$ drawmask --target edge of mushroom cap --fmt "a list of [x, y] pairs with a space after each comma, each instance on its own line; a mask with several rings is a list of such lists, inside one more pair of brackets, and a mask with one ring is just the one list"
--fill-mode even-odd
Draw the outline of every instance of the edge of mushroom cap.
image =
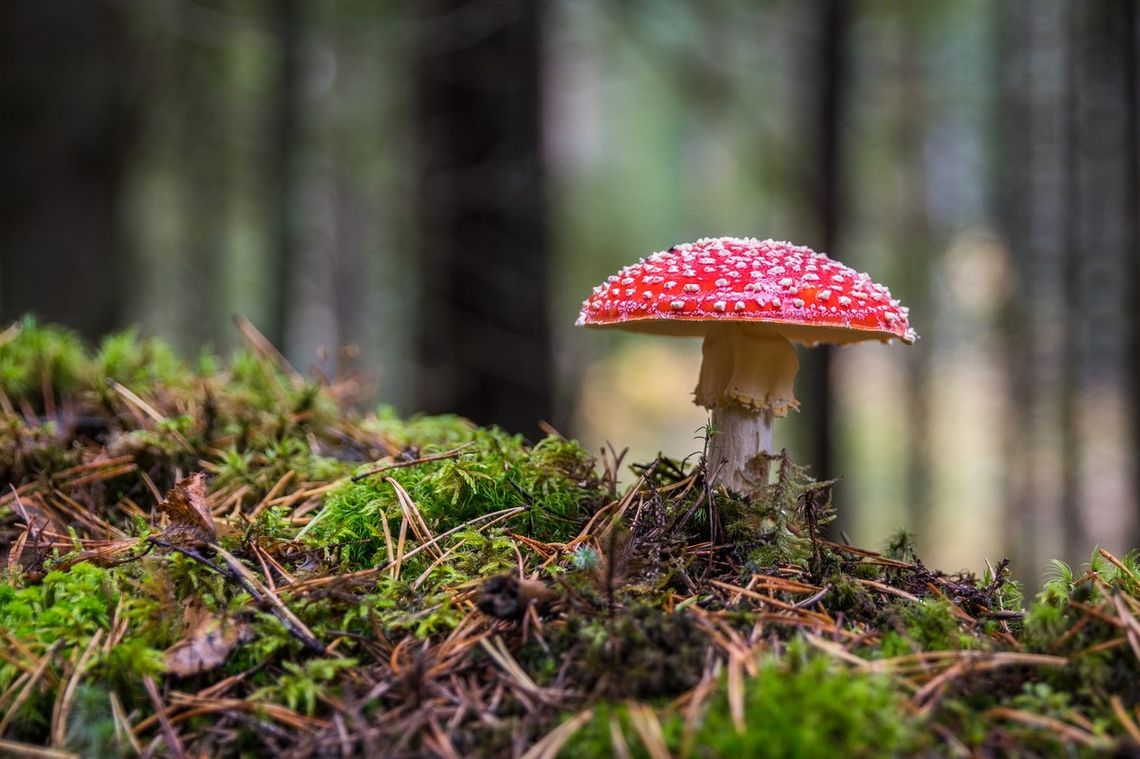
[[791, 341], [809, 346], [824, 344], [834, 344], [839, 345], [876, 340], [885, 344], [896, 340], [908, 345], [914, 344], [920, 337], [909, 325], [903, 334], [857, 326], [815, 325], [786, 320], [731, 319], [719, 317], [705, 319], [649, 316], [601, 322], [585, 322], [580, 318], [574, 325], [592, 329], [602, 330], [606, 329], [673, 337], [703, 337], [712, 329], [736, 327], [778, 334]]

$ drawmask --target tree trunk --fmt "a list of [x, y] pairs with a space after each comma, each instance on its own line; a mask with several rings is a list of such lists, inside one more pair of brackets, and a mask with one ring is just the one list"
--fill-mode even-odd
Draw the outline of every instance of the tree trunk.
[[[842, 186], [844, 178], [840, 126], [846, 104], [847, 74], [850, 65], [849, 44], [850, 4], [848, 0], [819, 0], [817, 6], [819, 38], [814, 54], [818, 68], [810, 85], [818, 94], [812, 108], [811, 121], [815, 126], [812, 164], [819, 166], [810, 183], [818, 239], [813, 240], [816, 249], [835, 255], [843, 213]], [[832, 377], [833, 349], [825, 344], [804, 353], [802, 408], [809, 424], [809, 445], [812, 473], [816, 478], [827, 479], [835, 476]], [[841, 510], [838, 517], [830, 526], [836, 538], [847, 523]]]
[[1132, 531], [1126, 545], [1140, 547], [1140, 75], [1140, 17], [1135, 0], [1119, 0], [1124, 37], [1125, 119], [1125, 162], [1127, 179], [1125, 211], [1128, 219], [1127, 259], [1130, 263], [1130, 295], [1128, 299], [1128, 319], [1131, 325], [1130, 363], [1131, 369], [1132, 439], [1133, 497]]
[[43, 319], [72, 326], [92, 340], [121, 324], [123, 260], [119, 222], [125, 157], [134, 122], [128, 98], [129, 56], [124, 9], [115, 4], [60, 0], [56, 2], [5, 2], [0, 9], [0, 177], [0, 309], [4, 322], [34, 311]]
[[1060, 515], [1065, 559], [1069, 561], [1082, 554], [1086, 543], [1080, 509], [1079, 479], [1083, 445], [1077, 421], [1078, 401], [1082, 384], [1081, 362], [1083, 351], [1081, 340], [1084, 319], [1082, 278], [1083, 274], [1080, 225], [1082, 188], [1079, 176], [1081, 153], [1081, 101], [1079, 95], [1080, 57], [1084, 32], [1080, 4], [1070, 1], [1066, 10], [1065, 75], [1061, 97], [1064, 110], [1064, 134], [1061, 149], [1063, 191], [1067, 199], [1064, 208], [1063, 294], [1064, 298], [1063, 365], [1060, 410], [1061, 472]]
[[267, 267], [267, 280], [270, 290], [269, 322], [264, 327], [264, 333], [280, 350], [287, 351], [288, 323], [294, 296], [293, 275], [298, 269], [297, 230], [300, 213], [297, 200], [299, 185], [298, 169], [299, 115], [300, 107], [299, 74], [300, 21], [297, 0], [275, 0], [273, 8], [273, 28], [277, 44], [277, 65], [272, 113], [268, 131], [271, 136], [273, 160], [268, 175], [268, 193], [272, 247]]
[[455, 412], [481, 423], [494, 423], [532, 436], [551, 410], [551, 341], [548, 332], [547, 250], [544, 229], [544, 195], [540, 131], [540, 2], [515, 0], [490, 4], [461, 0], [431, 0], [420, 17], [417, 86], [419, 290], [417, 408], [429, 412]]

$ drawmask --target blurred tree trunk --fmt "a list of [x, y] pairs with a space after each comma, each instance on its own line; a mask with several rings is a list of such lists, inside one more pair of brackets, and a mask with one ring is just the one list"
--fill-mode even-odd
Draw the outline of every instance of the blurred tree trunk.
[[[849, 52], [850, 0], [817, 0], [814, 10], [818, 38], [811, 55], [816, 67], [807, 84], [810, 91], [817, 93], [807, 118], [814, 130], [807, 130], [813, 141], [811, 166], [817, 167], [807, 178], [814, 221], [814, 235], [809, 241], [816, 249], [833, 255], [839, 239], [843, 213], [843, 170], [841, 125], [843, 121], [847, 89], [847, 73], [850, 67]], [[832, 377], [832, 347], [821, 345], [802, 355], [804, 365], [799, 375], [803, 378], [802, 406], [809, 430], [812, 474], [823, 480], [835, 476]], [[832, 528], [837, 536], [844, 526], [842, 510]]]
[[1126, 161], [1136, 134], [1128, 135], [1129, 123], [1135, 126], [1135, 112], [1129, 113], [1130, 92], [1127, 70], [1135, 43], [1136, 25], [1125, 8], [1113, 2], [1075, 2], [1069, 28], [1074, 37], [1071, 53], [1073, 101], [1070, 155], [1073, 168], [1069, 207], [1073, 220], [1072, 263], [1064, 275], [1071, 292], [1068, 325], [1072, 339], [1066, 362], [1073, 376], [1067, 405], [1072, 408], [1073, 448], [1065, 447], [1072, 474], [1074, 497], [1065, 521], [1066, 556], [1083, 561], [1097, 543], [1114, 552], [1136, 547], [1125, 540], [1135, 521], [1135, 509], [1129, 507], [1130, 467], [1123, 454], [1129, 447], [1126, 414], [1136, 387], [1130, 383], [1128, 343], [1131, 331], [1127, 314], [1137, 318], [1126, 276], [1134, 264], [1130, 240], [1137, 209], [1129, 207], [1130, 187], [1137, 165]]
[[129, 50], [124, 12], [118, 5], [84, 0], [60, 0], [56, 2], [13, 2], [0, 5], [0, 181], [0, 308], [5, 322], [31, 310], [46, 320], [65, 323], [92, 339], [120, 325], [122, 310], [123, 254], [119, 222], [125, 159], [134, 121], [129, 96]]
[[1059, 492], [1062, 486], [1056, 469], [1057, 409], [1059, 405], [1063, 355], [1057, 333], [1064, 317], [1062, 271], [1064, 224], [1063, 166], [1060, 159], [1064, 131], [1061, 91], [1065, 81], [1064, 44], [1065, 5], [1058, 1], [1021, 0], [1000, 6], [999, 55], [996, 61], [1002, 88], [996, 113], [1000, 124], [998, 176], [999, 209], [1020, 285], [1005, 320], [1005, 339], [1011, 367], [1009, 392], [1015, 413], [1014, 433], [1009, 436], [1010, 490], [1006, 532], [1014, 539], [1014, 561], [1032, 582], [1047, 558], [1060, 553]]
[[927, 12], [921, 5], [907, 4], [899, 8], [902, 37], [899, 77], [900, 104], [894, 125], [901, 164], [903, 197], [897, 210], [899, 227], [896, 271], [904, 303], [913, 304], [912, 324], [921, 324], [923, 343], [919, 348], [906, 351], [908, 436], [911, 442], [906, 459], [906, 503], [907, 521], [923, 539], [933, 537], [932, 491], [934, 445], [931, 420], [932, 360], [939, 343], [939, 326], [936, 310], [937, 299], [932, 284], [933, 243], [927, 206], [927, 170], [926, 139], [930, 116], [930, 105], [927, 101], [928, 83], [923, 76], [922, 61]]
[[272, 112], [268, 132], [271, 136], [272, 159], [268, 177], [271, 247], [266, 280], [270, 285], [270, 320], [264, 327], [265, 335], [282, 350], [286, 349], [286, 340], [294, 292], [292, 274], [298, 269], [297, 228], [301, 212], [297, 198], [299, 189], [298, 165], [299, 119], [300, 104], [299, 77], [300, 22], [298, 0], [275, 0], [272, 13], [273, 28], [277, 49], [277, 68], [274, 87]]
[[174, 88], [179, 94], [175, 104], [177, 118], [172, 135], [180, 198], [181, 243], [177, 252], [177, 276], [182, 285], [170, 307], [182, 316], [176, 340], [190, 354], [207, 344], [216, 345], [231, 327], [224, 306], [223, 261], [231, 172], [226, 149], [230, 134], [231, 103], [225, 88], [217, 84], [225, 81], [228, 73], [219, 42], [194, 31], [195, 15], [201, 10], [193, 4], [181, 4], [176, 7], [175, 21], [179, 30], [174, 47]]
[[1005, 81], [1003, 163], [1004, 217], [1020, 285], [1013, 304], [1016, 327], [1008, 337], [1014, 372], [1010, 390], [1018, 416], [1011, 452], [1016, 464], [1008, 529], [1020, 542], [1018, 560], [1027, 572], [1037, 571], [1051, 555], [1080, 563], [1098, 542], [1111, 550], [1124, 550], [1136, 514], [1128, 514], [1128, 464], [1118, 453], [1127, 445], [1122, 418], [1136, 385], [1129, 386], [1127, 337], [1136, 319], [1135, 300], [1125, 282], [1135, 267], [1135, 172], [1135, 90], [1128, 71], [1136, 46], [1134, 11], [1119, 4], [1053, 0], [1010, 4], [1004, 15]]
[[1140, 548], [1140, 74], [1140, 13], [1134, 0], [1118, 0], [1123, 23], [1126, 119], [1125, 128], [1126, 147], [1124, 157], [1127, 176], [1126, 212], [1128, 220], [1127, 256], [1130, 263], [1130, 295], [1128, 299], [1128, 315], [1131, 325], [1131, 344], [1130, 348], [1132, 421], [1133, 513], [1132, 532], [1126, 544]]
[[1065, 309], [1062, 334], [1064, 357], [1062, 372], [1060, 415], [1061, 473], [1060, 512], [1065, 557], [1080, 555], [1086, 542], [1080, 513], [1079, 494], [1080, 463], [1083, 447], [1076, 417], [1082, 381], [1080, 362], [1083, 351], [1081, 340], [1084, 315], [1082, 300], [1083, 290], [1081, 280], [1083, 271], [1079, 212], [1083, 193], [1079, 175], [1081, 131], [1079, 84], [1079, 62], [1083, 32], [1083, 15], [1078, 3], [1068, 0], [1064, 53], [1065, 57], [1065, 72], [1060, 99], [1064, 110], [1061, 181], [1067, 201], [1064, 206], [1063, 296]]
[[418, 224], [419, 279], [417, 408], [430, 412], [456, 412], [481, 423], [493, 423], [532, 435], [551, 409], [551, 341], [548, 332], [547, 248], [544, 231], [544, 195], [540, 131], [539, 51], [541, 3], [525, 0], [483, 3], [466, 0], [433, 0], [422, 4], [417, 52]]

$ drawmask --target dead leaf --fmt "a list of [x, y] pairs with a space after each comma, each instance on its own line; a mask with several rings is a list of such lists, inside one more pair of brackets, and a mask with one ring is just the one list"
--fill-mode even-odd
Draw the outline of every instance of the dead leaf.
[[206, 477], [204, 473], [198, 472], [180, 480], [168, 492], [158, 508], [170, 517], [171, 523], [161, 535], [163, 541], [183, 545], [201, 546], [216, 540], [216, 531], [211, 512], [206, 500]]
[[209, 617], [199, 621], [197, 625], [187, 637], [167, 649], [164, 654], [164, 660], [166, 671], [177, 676], [186, 677], [209, 671], [221, 666], [229, 655], [238, 644], [250, 640], [252, 634], [248, 624], [234, 622], [215, 617]]

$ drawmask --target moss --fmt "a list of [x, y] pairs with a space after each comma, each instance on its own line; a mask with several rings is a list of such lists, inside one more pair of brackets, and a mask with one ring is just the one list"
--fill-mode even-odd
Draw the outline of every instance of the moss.
[[[789, 655], [785, 660], [765, 659], [760, 665], [757, 676], [744, 681], [744, 730], [739, 732], [733, 722], [723, 681], [704, 709], [704, 716], [690, 742], [684, 743], [683, 716], [667, 712], [661, 720], [663, 736], [670, 751], [681, 756], [704, 757], [742, 757], [889, 756], [915, 752], [923, 746], [921, 724], [905, 709], [904, 700], [887, 679], [844, 670], [831, 660], [815, 656]], [[638, 732], [631, 727], [628, 710], [620, 706], [601, 707], [596, 717], [576, 734], [559, 755], [569, 757], [607, 757], [617, 753], [612, 741], [611, 723], [616, 724], [625, 742], [633, 749], [633, 756], [649, 756]]]
[[20, 322], [18, 333], [0, 344], [0, 388], [11, 401], [27, 400], [37, 411], [43, 411], [44, 392], [48, 391], [55, 398], [78, 389], [87, 377], [88, 363], [86, 350], [79, 336], [71, 330], [51, 325], [39, 325], [30, 315]]
[[194, 376], [189, 366], [182, 361], [168, 344], [153, 338], [140, 338], [135, 328], [105, 337], [92, 359], [94, 387], [104, 386], [112, 382], [118, 382], [134, 392], [148, 395], [156, 389], [178, 389], [193, 386]]
[[898, 632], [912, 642], [913, 650], [934, 651], [977, 648], [981, 642], [965, 630], [960, 619], [955, 616], [949, 603], [941, 599], [924, 599], [916, 603], [904, 599], [893, 604], [895, 617], [899, 622], [900, 628]]
[[118, 589], [112, 585], [108, 571], [85, 563], [79, 563], [66, 572], [55, 571], [47, 573], [42, 583], [18, 589], [6, 584], [0, 584], [0, 626], [22, 639], [34, 639], [44, 644], [60, 641], [73, 645], [86, 641], [96, 630], [108, 627], [118, 599]]
[[876, 605], [873, 596], [867, 591], [865, 587], [848, 576], [840, 572], [834, 572], [825, 581], [825, 585], [830, 587], [825, 597], [827, 607], [860, 618], [872, 617], [876, 612]]
[[[512, 523], [526, 525], [528, 534], [541, 541], [564, 541], [577, 533], [591, 510], [601, 503], [603, 496], [589, 456], [576, 443], [549, 437], [530, 449], [521, 437], [495, 428], [469, 430], [466, 447], [452, 457], [389, 470], [344, 484], [330, 495], [317, 521], [306, 534], [312, 545], [344, 547], [341, 553], [349, 566], [372, 566], [384, 563], [388, 558], [382, 522], [386, 519], [391, 536], [398, 533], [403, 514], [395, 488], [387, 481], [390, 477], [406, 491], [434, 535], [459, 526], [479, 516], [514, 507], [525, 509]], [[450, 420], [443, 429], [454, 430]]]
[[704, 635], [694, 617], [684, 612], [668, 612], [643, 603], [612, 617], [581, 617], [574, 620], [555, 644], [556, 648], [574, 651], [573, 669], [577, 678], [593, 691], [612, 697], [656, 698], [677, 695], [700, 681], [706, 658]]

